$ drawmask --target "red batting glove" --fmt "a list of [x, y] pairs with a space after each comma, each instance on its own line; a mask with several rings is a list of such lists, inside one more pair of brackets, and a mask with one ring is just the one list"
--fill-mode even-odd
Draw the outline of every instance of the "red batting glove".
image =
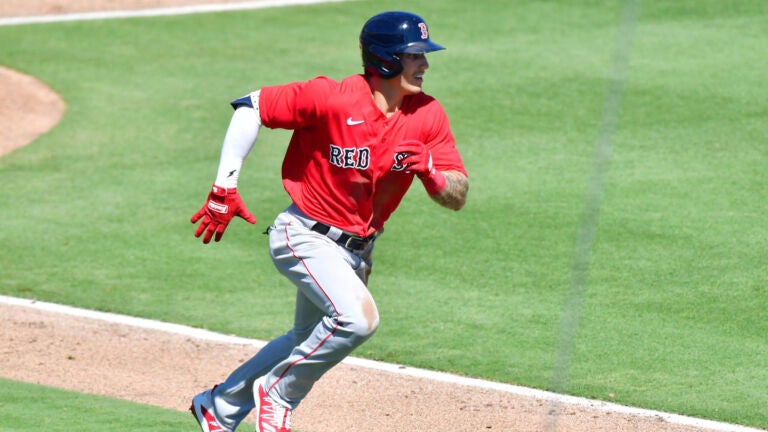
[[191, 222], [195, 223], [202, 218], [202, 221], [195, 231], [195, 237], [200, 237], [204, 231], [203, 243], [208, 244], [215, 233], [215, 241], [219, 242], [227, 226], [234, 216], [241, 217], [251, 224], [255, 224], [257, 220], [255, 216], [248, 210], [238, 193], [236, 188], [232, 188], [228, 189], [213, 185], [212, 189], [204, 206], [196, 213], [191, 218]]
[[425, 144], [417, 140], [406, 140], [398, 145], [395, 149], [396, 161], [401, 165], [405, 165], [405, 171], [409, 173], [414, 173], [422, 182], [430, 195], [438, 194], [445, 188], [446, 182], [445, 176], [439, 171], [434, 168], [433, 164], [431, 151], [426, 148]]

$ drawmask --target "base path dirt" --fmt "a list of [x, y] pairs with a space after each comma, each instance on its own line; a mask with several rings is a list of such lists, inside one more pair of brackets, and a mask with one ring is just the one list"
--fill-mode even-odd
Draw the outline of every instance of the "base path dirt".
[[[0, 327], [0, 377], [149, 404], [177, 410], [186, 410], [193, 395], [224, 379], [228, 373], [258, 350], [252, 345], [235, 345], [199, 340], [166, 332], [104, 322], [17, 305], [0, 304], [3, 323]], [[708, 429], [670, 423], [660, 418], [619, 413], [582, 406], [554, 405], [550, 401], [498, 391], [481, 389], [342, 364], [322, 378], [296, 412], [293, 425], [303, 432], [459, 431], [574, 432], [623, 431], [646, 432], [700, 432]], [[57, 124], [66, 107], [65, 102], [41, 81], [0, 66], [0, 156], [31, 142]], [[3, 0], [0, 4], [0, 17], [28, 16], [106, 10], [123, 10], [209, 3], [213, 0]], [[190, 415], [189, 432], [199, 430]]]
[[[3, 354], [0, 358], [0, 376], [12, 379], [87, 393], [107, 396], [179, 410], [187, 410], [192, 395], [220, 381], [237, 366], [257, 352], [255, 345], [212, 342], [168, 332], [112, 323], [24, 306], [0, 304], [0, 314], [5, 322], [0, 329], [0, 342]], [[581, 406], [557, 405], [548, 400], [448, 383], [345, 364], [341, 364], [324, 376], [295, 413], [294, 426], [303, 432], [462, 431], [571, 432], [625, 431], [648, 432], [699, 432], [703, 429], [669, 423], [658, 417], [636, 416]], [[190, 415], [190, 432], [197, 430]]]

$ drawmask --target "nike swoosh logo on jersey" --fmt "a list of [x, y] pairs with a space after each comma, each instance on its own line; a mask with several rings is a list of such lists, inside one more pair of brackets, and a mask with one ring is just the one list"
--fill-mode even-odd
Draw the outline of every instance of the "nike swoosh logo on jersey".
[[364, 120], [354, 120], [352, 119], [354, 118], [350, 117], [346, 120], [346, 124], [350, 126], [358, 125], [364, 123]]

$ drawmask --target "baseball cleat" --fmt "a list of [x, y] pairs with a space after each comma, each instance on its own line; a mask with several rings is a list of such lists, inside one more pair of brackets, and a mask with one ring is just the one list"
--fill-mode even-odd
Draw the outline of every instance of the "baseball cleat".
[[288, 407], [276, 401], [266, 393], [264, 386], [264, 376], [255, 382], [254, 387], [254, 393], [256, 417], [256, 432], [291, 432], [290, 425], [292, 410]]
[[212, 387], [214, 388], [205, 391], [195, 396], [190, 407], [190, 411], [200, 426], [203, 432], [232, 432], [219, 424], [213, 413], [213, 398], [212, 393], [216, 386]]

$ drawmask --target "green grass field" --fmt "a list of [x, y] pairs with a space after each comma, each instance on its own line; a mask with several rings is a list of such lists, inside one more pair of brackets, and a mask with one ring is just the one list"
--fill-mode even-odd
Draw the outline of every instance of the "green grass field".
[[[236, 220], [220, 244], [202, 246], [188, 219], [203, 203], [216, 169], [220, 144], [231, 113], [228, 102], [256, 88], [323, 75], [338, 78], [361, 71], [356, 39], [363, 20], [383, 9], [410, 9], [427, 18], [433, 39], [449, 48], [431, 56], [424, 89], [444, 104], [471, 177], [470, 198], [464, 210], [455, 214], [434, 206], [418, 186], [411, 190], [378, 243], [371, 286], [383, 320], [377, 335], [354, 355], [545, 389], [550, 387], [573, 270], [577, 237], [589, 183], [621, 17], [621, 2], [603, 0], [555, 1], [352, 1], [348, 3], [185, 16], [0, 27], [0, 64], [36, 76], [61, 93], [68, 106], [61, 124], [32, 144], [0, 159], [0, 293], [181, 323], [265, 340], [283, 333], [291, 323], [294, 291], [272, 267], [262, 231], [288, 203], [278, 175], [289, 133], [263, 130], [239, 183], [244, 200], [260, 220], [255, 227]], [[568, 373], [566, 393], [768, 429], [768, 188], [768, 88], [764, 85], [768, 63], [768, 3], [764, 0], [648, 0], [640, 4], [611, 154]], [[41, 400], [73, 411], [88, 398], [53, 396]], [[152, 417], [171, 426], [184, 414], [152, 410]], [[27, 385], [9, 385], [18, 401], [26, 397]], [[2, 399], [0, 411], [21, 403]], [[158, 430], [136, 424], [126, 430]], [[98, 402], [119, 411], [119, 402]]]
[[189, 414], [107, 398], [82, 394], [0, 379], [0, 385], [3, 389], [3, 395], [0, 401], [0, 413], [2, 417], [0, 424], [0, 431], [29, 432], [49, 431], [64, 432], [76, 430], [83, 432], [102, 432], [106, 430], [115, 432], [132, 431], [161, 432], [186, 432], [191, 431]]

